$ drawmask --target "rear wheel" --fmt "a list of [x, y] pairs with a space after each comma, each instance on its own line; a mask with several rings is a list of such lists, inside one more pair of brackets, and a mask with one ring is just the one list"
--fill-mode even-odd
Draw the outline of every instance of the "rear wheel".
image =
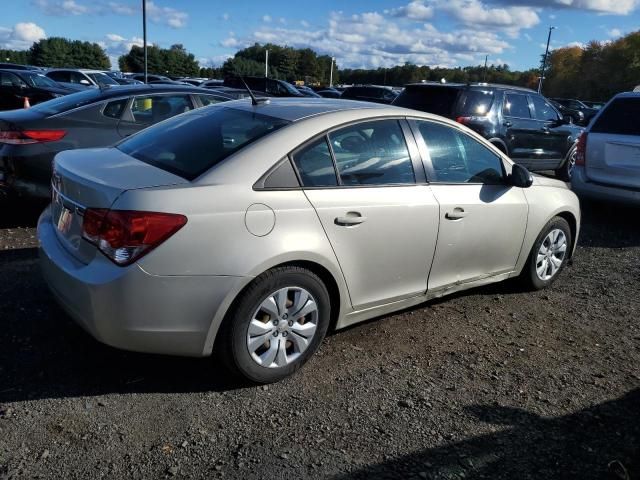
[[220, 347], [224, 362], [235, 371], [254, 383], [271, 383], [289, 376], [301, 367], [318, 348], [326, 333], [330, 318], [330, 303], [328, 291], [320, 278], [311, 271], [298, 267], [281, 267], [267, 272], [257, 278], [241, 295], [234, 310], [224, 322]]
[[529, 260], [522, 273], [522, 279], [528, 287], [538, 290], [546, 287], [555, 281], [559, 274], [565, 266], [568, 259], [572, 242], [572, 238], [570, 226], [566, 220], [560, 217], [554, 217], [542, 230], [535, 242], [530, 253]]
[[556, 177], [566, 182], [570, 181], [575, 166], [577, 151], [575, 147], [570, 150], [565, 159], [562, 165], [559, 169], [555, 170]]

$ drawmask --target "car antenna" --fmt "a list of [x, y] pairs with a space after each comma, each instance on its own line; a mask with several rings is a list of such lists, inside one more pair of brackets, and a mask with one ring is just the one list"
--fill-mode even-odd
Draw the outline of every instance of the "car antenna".
[[242, 83], [249, 94], [251, 98], [253, 106], [257, 106], [261, 104], [261, 103], [265, 103], [265, 104], [269, 103], [269, 99], [265, 98], [263, 98], [257, 99], [242, 76], [239, 77]]

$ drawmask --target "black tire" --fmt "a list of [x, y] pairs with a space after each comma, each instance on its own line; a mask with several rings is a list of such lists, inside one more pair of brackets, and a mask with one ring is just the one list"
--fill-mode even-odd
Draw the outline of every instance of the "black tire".
[[[216, 343], [216, 354], [232, 372], [238, 374], [253, 383], [264, 384], [276, 382], [296, 372], [317, 350], [325, 335], [330, 322], [331, 312], [331, 305], [327, 288], [319, 277], [309, 270], [300, 267], [288, 266], [269, 270], [255, 279], [240, 295], [227, 315]], [[270, 368], [259, 365], [252, 357], [247, 345], [247, 331], [254, 314], [264, 300], [274, 292], [285, 287], [301, 287], [311, 294], [316, 303], [318, 312], [317, 327], [309, 345], [300, 356], [285, 366]]]
[[[547, 287], [553, 283], [558, 277], [566, 265], [570, 254], [572, 243], [572, 238], [571, 229], [567, 221], [561, 217], [554, 217], [547, 223], [538, 236], [530, 252], [528, 261], [521, 274], [521, 280], [528, 289], [539, 290]], [[564, 233], [566, 240], [566, 251], [561, 264], [557, 271], [551, 278], [544, 280], [539, 277], [537, 271], [537, 261], [538, 253], [548, 234], [555, 229], [560, 229]]]
[[570, 182], [573, 170], [575, 165], [576, 148], [575, 146], [570, 149], [561, 167], [554, 171], [557, 178], [566, 182]]

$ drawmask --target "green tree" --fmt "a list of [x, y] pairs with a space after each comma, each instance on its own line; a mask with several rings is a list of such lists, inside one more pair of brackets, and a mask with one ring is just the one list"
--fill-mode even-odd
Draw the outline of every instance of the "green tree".
[[20, 51], [4, 49], [0, 49], [0, 62], [7, 62], [24, 65], [30, 63], [29, 55], [28, 51]]
[[[177, 76], [194, 76], [199, 74], [200, 68], [198, 63], [193, 54], [189, 53], [181, 44], [176, 44], [167, 49], [163, 49], [155, 45], [149, 45], [147, 49], [148, 62], [147, 60], [148, 73], [155, 74]], [[119, 57], [118, 62], [120, 70], [128, 72], [142, 72], [144, 69], [144, 49], [139, 46], [132, 46], [131, 50], [123, 56]]]
[[77, 40], [73, 41], [65, 38], [57, 37], [50, 37], [52, 38], [43, 39], [33, 44], [29, 50], [28, 55], [31, 63], [38, 66], [55, 67], [67, 67], [101, 69], [110, 69], [110, 61], [104, 49], [95, 43], [81, 41]]

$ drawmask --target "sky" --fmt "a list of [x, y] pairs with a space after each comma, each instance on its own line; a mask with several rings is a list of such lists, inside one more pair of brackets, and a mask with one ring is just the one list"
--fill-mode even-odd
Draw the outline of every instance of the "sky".
[[[482, 64], [487, 54], [490, 64], [507, 64], [516, 71], [538, 66], [540, 55], [544, 52], [549, 26], [557, 27], [552, 34], [551, 48], [585, 44], [591, 40], [608, 41], [640, 28], [640, 0], [336, 0], [225, 0], [147, 0], [148, 42], [166, 48], [179, 42], [196, 56], [202, 66], [218, 66], [239, 49], [257, 42], [311, 48], [320, 53], [335, 56], [339, 68], [367, 68], [388, 67], [408, 62], [423, 65], [451, 67]], [[0, 18], [0, 48], [25, 49], [39, 39], [56, 36], [95, 42], [103, 46], [116, 67], [118, 56], [128, 51], [132, 45], [142, 45], [142, 0], [11, 0], [9, 8], [3, 8]]]

